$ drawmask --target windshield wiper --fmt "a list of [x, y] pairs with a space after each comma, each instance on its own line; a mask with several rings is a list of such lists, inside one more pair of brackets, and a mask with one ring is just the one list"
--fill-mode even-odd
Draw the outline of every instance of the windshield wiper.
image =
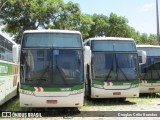
[[[125, 74], [121, 68], [117, 65], [117, 69], [118, 67], [119, 69], [127, 81], [130, 81]], [[117, 75], [118, 77], [118, 72]]]
[[104, 81], [108, 81], [110, 77], [110, 75], [113, 69], [113, 64], [112, 62], [112, 67], [111, 67], [109, 72], [107, 76], [106, 75], [106, 80]]
[[109, 72], [107, 76], [106, 75], [106, 80], [104, 81], [108, 81], [111, 73], [113, 69], [113, 65]]
[[58, 65], [56, 65], [58, 71], [59, 71], [63, 81], [67, 86], [68, 84], [66, 81], [64, 72], [60, 69]]

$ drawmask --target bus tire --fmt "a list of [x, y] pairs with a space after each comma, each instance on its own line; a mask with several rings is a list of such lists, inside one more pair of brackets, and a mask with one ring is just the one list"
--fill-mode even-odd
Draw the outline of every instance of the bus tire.
[[17, 89], [17, 95], [15, 96], [19, 97], [19, 84], [18, 82]]

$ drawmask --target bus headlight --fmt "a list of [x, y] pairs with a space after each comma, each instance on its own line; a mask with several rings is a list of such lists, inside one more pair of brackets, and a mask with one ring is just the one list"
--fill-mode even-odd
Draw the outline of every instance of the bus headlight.
[[71, 95], [77, 94], [84, 93], [84, 90], [82, 89], [78, 90], [74, 90], [70, 92], [70, 96]]
[[25, 90], [21, 90], [20, 88], [19, 92], [22, 94], [33, 95], [35, 94], [31, 91]]
[[99, 88], [103, 89], [103, 86], [95, 84], [92, 84], [92, 87]]
[[132, 83], [131, 88], [134, 88], [139, 87], [139, 84], [133, 84]]

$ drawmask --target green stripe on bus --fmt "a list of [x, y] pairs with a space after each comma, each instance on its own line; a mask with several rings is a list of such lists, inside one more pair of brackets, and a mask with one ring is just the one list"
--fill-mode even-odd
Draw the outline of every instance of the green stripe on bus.
[[92, 80], [92, 84], [101, 85], [103, 86], [104, 84], [105, 83], [97, 80]]
[[160, 79], [158, 80], [141, 80], [141, 83], [143, 83], [143, 81], [147, 81], [147, 83], [160, 83]]
[[[124, 81], [116, 82], [118, 81], [114, 82], [108, 81], [112, 83], [112, 86], [115, 86], [124, 85], [122, 86], [134, 84], [139, 84], [140, 81], [138, 80], [133, 80], [129, 81]], [[107, 84], [107, 82], [96, 80], [92, 80], [92, 84], [101, 85], [103, 86], [106, 82]]]
[[[49, 92], [54, 91], [58, 92], [59, 91], [69, 91], [83, 89], [84, 87], [84, 85], [82, 84], [78, 85], [76, 85], [72, 87], [59, 87], [61, 88], [55, 87], [42, 87], [44, 92]], [[37, 91], [36, 90], [35, 88], [28, 85], [22, 84], [20, 84], [20, 89], [33, 91]], [[35, 87], [36, 87], [36, 86], [35, 85]]]
[[[13, 64], [0, 62], [0, 76], [6, 76], [14, 74], [12, 72], [13, 66]], [[17, 65], [16, 64], [16, 66], [17, 66]]]
[[20, 84], [20, 89], [28, 90], [33, 91], [35, 91], [35, 88], [28, 85]]
[[[48, 92], [55, 91], [65, 91], [66, 88], [66, 91], [70, 91], [82, 89], [84, 88], [84, 85], [82, 84], [80, 85], [76, 85], [72, 87], [67, 87], [55, 88], [51, 88], [43, 87], [44, 92]], [[64, 89], [65, 90], [63, 90], [63, 89]]]

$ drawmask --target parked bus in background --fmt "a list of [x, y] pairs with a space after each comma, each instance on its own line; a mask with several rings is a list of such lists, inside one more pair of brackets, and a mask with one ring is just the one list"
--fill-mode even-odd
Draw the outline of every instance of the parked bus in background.
[[79, 107], [83, 105], [84, 95], [84, 62], [83, 51], [82, 38], [81, 33], [77, 31], [61, 30], [30, 30], [24, 32], [21, 44], [20, 71], [21, 69], [20, 76], [20, 106], [23, 107]]
[[1, 105], [10, 99], [18, 94], [19, 75], [19, 64], [18, 53], [20, 48], [19, 48], [20, 46], [13, 41], [11, 40], [5, 35], [1, 33], [0, 34], [0, 105]]
[[[138, 55], [136, 47], [135, 42], [133, 39], [129, 38], [106, 37], [98, 37], [96, 38], [91, 38], [87, 39], [84, 43], [85, 46], [89, 46], [91, 50], [92, 53], [91, 58], [91, 63], [85, 66], [86, 72], [87, 70], [86, 77], [86, 95], [92, 98], [122, 98], [123, 101], [126, 97], [139, 97], [139, 78], [138, 59]], [[143, 63], [145, 59], [145, 58], [144, 52], [142, 52], [143, 56]]]
[[[146, 64], [140, 65], [140, 71], [141, 75], [140, 80], [141, 78], [140, 89], [140, 93], [155, 93], [160, 92], [160, 46], [150, 45], [137, 45], [137, 50], [141, 50], [146, 51], [147, 56], [147, 60]], [[141, 54], [139, 54], [139, 60], [141, 63], [142, 59]]]

